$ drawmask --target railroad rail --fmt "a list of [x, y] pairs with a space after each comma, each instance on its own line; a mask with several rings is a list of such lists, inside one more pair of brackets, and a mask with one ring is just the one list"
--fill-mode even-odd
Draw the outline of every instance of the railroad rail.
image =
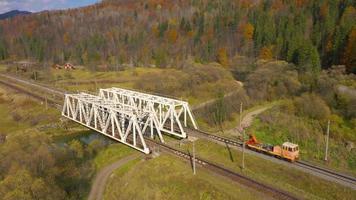
[[319, 166], [313, 165], [304, 161], [296, 161], [295, 164], [301, 167], [310, 169], [311, 170], [312, 170], [325, 175], [327, 176], [331, 176], [342, 181], [347, 182], [356, 186], [356, 178], [354, 177], [349, 176], [344, 174], [338, 173], [334, 171], [324, 168]]
[[[258, 191], [263, 191], [268, 194], [270, 194], [273, 198], [280, 199], [298, 199], [298, 198], [289, 193], [260, 182], [254, 180], [248, 177], [235, 172], [224, 167], [206, 160], [195, 156], [195, 162], [202, 167], [210, 170], [218, 174], [229, 178], [234, 181], [241, 183], [244, 185], [254, 188]], [[170, 146], [163, 144], [151, 139], [146, 138], [148, 144], [160, 147], [166, 152], [182, 158], [189, 162], [193, 161], [191, 155], [182, 151], [176, 149]]]
[[[308, 163], [304, 161], [298, 161], [295, 163], [289, 163], [291, 164], [310, 171], [315, 172], [334, 179], [339, 180], [339, 183], [342, 182], [349, 184], [352, 188], [356, 189], [356, 178], [340, 173], [334, 171], [329, 169], [322, 168], [318, 166]], [[231, 139], [224, 137], [219, 136], [199, 130], [187, 128], [187, 132], [191, 135], [197, 136], [199, 138], [204, 138], [212, 140], [218, 142], [218, 144], [226, 144], [231, 145], [237, 147], [241, 147], [243, 142]], [[43, 102], [47, 99], [42, 96], [29, 91], [17, 86], [10, 82], [19, 82], [23, 84], [27, 84], [26, 80], [19, 79], [20, 81], [16, 78], [5, 75], [0, 75], [1, 76], [9, 79], [9, 81], [0, 80], [0, 83], [6, 85], [6, 86], [24, 93], [25, 94], [30, 96]], [[56, 97], [57, 97], [58, 93], [64, 97], [65, 91], [56, 90], [47, 86], [42, 85], [38, 85], [38, 88], [50, 94], [55, 91]], [[48, 103], [52, 106], [58, 109], [62, 107], [59, 100], [48, 99]], [[29, 82], [31, 86], [37, 86], [36, 83]], [[249, 151], [251, 150], [245, 149]]]
[[48, 105], [60, 110], [62, 106], [59, 102], [59, 101], [54, 100], [50, 98], [47, 98], [38, 94], [31, 92], [20, 87], [10, 81], [4, 81], [0, 79], [0, 83], [6, 86], [7, 87], [25, 94], [29, 96], [42, 102], [43, 102], [47, 101]]
[[[308, 170], [321, 174], [325, 176], [331, 177], [345, 183], [350, 184], [351, 187], [355, 189], [356, 187], [356, 178], [342, 173], [339, 173], [329, 169], [323, 168], [319, 166], [303, 161], [298, 161], [289, 164], [292, 164], [304, 169], [308, 169]], [[198, 136], [196, 137], [202, 136], [209, 139], [219, 142], [237, 147], [242, 147], [242, 141], [233, 140], [228, 138], [219, 136], [199, 130], [191, 129], [189, 129], [188, 134]], [[263, 155], [271, 157], [273, 157], [267, 154], [263, 154]], [[246, 149], [247, 151], [251, 151], [253, 150]]]

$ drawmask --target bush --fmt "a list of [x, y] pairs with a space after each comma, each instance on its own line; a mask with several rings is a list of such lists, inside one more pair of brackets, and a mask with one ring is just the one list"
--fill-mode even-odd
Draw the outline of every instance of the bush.
[[134, 87], [138, 89], [155, 93], [165, 94], [170, 96], [174, 96], [178, 97], [183, 95], [183, 93], [188, 96], [192, 94], [197, 90], [200, 90], [202, 85], [207, 84], [211, 84], [217, 86], [224, 81], [233, 81], [233, 78], [229, 72], [221, 67], [210, 64], [211, 65], [201, 65], [193, 64], [183, 68], [182, 70], [173, 70], [173, 69], [156, 72], [145, 73], [141, 78], [136, 80]]
[[310, 118], [319, 120], [323, 120], [328, 118], [330, 114], [330, 110], [328, 106], [324, 100], [320, 97], [317, 95], [313, 93], [304, 93], [301, 97], [297, 97], [295, 100], [295, 106], [297, 110], [297, 114], [301, 116], [306, 116]]
[[284, 63], [276, 62], [272, 62], [260, 66], [253, 72], [248, 76], [245, 85], [249, 96], [257, 100], [272, 100], [285, 97], [292, 96], [298, 94], [301, 87], [301, 84], [298, 79], [298, 74], [293, 68], [288, 65]]

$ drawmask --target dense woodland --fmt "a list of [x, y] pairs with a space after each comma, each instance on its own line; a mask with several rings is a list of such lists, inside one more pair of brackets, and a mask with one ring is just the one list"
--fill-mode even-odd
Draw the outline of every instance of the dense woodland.
[[[351, 0], [220, 0], [216, 1], [202, 0], [121, 0], [108, 0], [83, 8], [59, 11], [48, 11], [0, 21], [0, 59], [8, 62], [24, 59], [35, 60], [43, 65], [36, 80], [48, 83], [52, 81], [81, 81], [82, 77], [77, 77], [69, 71], [61, 78], [48, 68], [52, 64], [61, 64], [68, 62], [88, 67], [94, 75], [96, 70], [120, 70], [128, 66], [143, 67], [175, 68], [152, 72], [138, 72], [132, 69], [132, 76], [137, 76], [132, 85], [134, 89], [180, 97], [198, 99], [211, 98], [211, 93], [217, 97], [216, 103], [194, 112], [202, 129], [227, 129], [229, 122], [236, 124], [236, 115], [239, 111], [240, 102], [244, 102], [244, 110], [263, 103], [280, 102], [277, 106], [261, 115], [251, 129], [247, 130], [247, 134], [256, 134], [261, 141], [276, 144], [288, 141], [300, 144], [303, 159], [315, 161], [354, 174], [356, 169], [356, 92], [356, 15], [355, 2]], [[94, 169], [91, 160], [104, 145], [98, 141], [85, 145], [74, 139], [61, 146], [53, 138], [33, 130], [18, 133], [3, 133], [9, 136], [0, 148], [0, 196], [6, 199], [85, 199]], [[323, 163], [323, 149], [325, 145], [325, 128], [328, 120], [331, 120], [330, 163]], [[0, 104], [9, 103], [15, 107], [19, 105], [10, 100], [0, 99]], [[243, 83], [243, 88], [233, 85], [237, 79]], [[122, 82], [128, 77], [119, 76], [121, 72], [114, 72]], [[32, 79], [32, 71], [21, 74]], [[21, 116], [13, 115], [13, 121], [21, 121]], [[15, 70], [10, 64], [7, 72]], [[232, 90], [234, 95], [225, 97]]]
[[182, 62], [191, 56], [198, 62], [204, 63], [214, 61], [218, 62], [225, 66], [235, 65], [231, 60], [238, 55], [268, 59], [279, 59], [294, 63], [299, 66], [299, 70], [318, 71], [321, 67], [326, 68], [336, 64], [345, 64], [349, 72], [355, 72], [356, 42], [356, 32], [355, 23], [356, 17], [355, 2], [351, 0], [268, 0], [264, 1], [256, 0], [213, 1], [203, 0], [165, 0], [133, 1], [106, 0], [95, 5], [83, 8], [52, 12], [44, 12], [0, 21], [0, 59], [18, 59], [29, 58], [44, 62], [62, 63], [67, 61], [90, 66], [94, 69], [99, 65], [116, 69], [124, 63], [139, 66], [179, 67]]

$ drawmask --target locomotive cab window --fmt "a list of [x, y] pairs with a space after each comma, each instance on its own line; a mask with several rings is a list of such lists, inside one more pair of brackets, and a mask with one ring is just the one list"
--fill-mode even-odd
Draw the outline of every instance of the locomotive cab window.
[[286, 142], [282, 145], [282, 149], [290, 152], [294, 152], [298, 151], [298, 145], [288, 142]]

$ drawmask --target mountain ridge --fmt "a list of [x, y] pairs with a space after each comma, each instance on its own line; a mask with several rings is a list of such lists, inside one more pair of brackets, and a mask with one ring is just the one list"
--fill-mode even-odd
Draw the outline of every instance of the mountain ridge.
[[27, 15], [32, 13], [33, 12], [25, 11], [16, 10], [13, 10], [0, 14], [0, 20], [11, 18], [19, 15]]

